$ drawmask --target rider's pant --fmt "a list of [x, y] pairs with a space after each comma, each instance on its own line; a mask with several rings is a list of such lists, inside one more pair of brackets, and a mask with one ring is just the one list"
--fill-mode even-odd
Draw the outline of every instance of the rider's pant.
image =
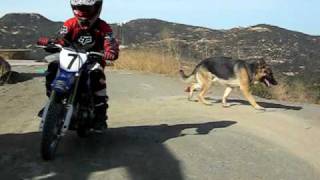
[[105, 121], [108, 119], [107, 115], [108, 103], [108, 98], [106, 90], [106, 78], [103, 69], [100, 65], [96, 64], [91, 70], [89, 74], [90, 87], [94, 93], [94, 100], [95, 108], [94, 108], [97, 122], [98, 121]]
[[[108, 98], [106, 90], [106, 78], [103, 69], [104, 68], [97, 64], [91, 68], [89, 75], [89, 81], [90, 87], [93, 93], [93, 98], [95, 106], [94, 110], [95, 112], [97, 122], [98, 121], [105, 121], [109, 118], [107, 118]], [[52, 89], [51, 85], [56, 76], [59, 66], [59, 61], [52, 61], [48, 66], [48, 68], [46, 72], [46, 93], [49, 98], [52, 90]]]

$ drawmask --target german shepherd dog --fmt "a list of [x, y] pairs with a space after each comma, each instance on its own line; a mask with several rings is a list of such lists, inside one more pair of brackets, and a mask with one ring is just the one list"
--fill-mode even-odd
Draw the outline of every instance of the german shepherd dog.
[[205, 96], [213, 82], [218, 82], [226, 86], [227, 86], [224, 93], [222, 100], [223, 107], [228, 107], [231, 105], [227, 103], [227, 99], [231, 92], [233, 88], [239, 87], [242, 92], [244, 96], [255, 109], [260, 110], [264, 110], [264, 108], [257, 104], [250, 91], [250, 86], [257, 83], [262, 82], [268, 87], [271, 85], [277, 85], [277, 81], [274, 79], [272, 71], [269, 65], [268, 66], [264, 60], [245, 60], [247, 61], [223, 57], [212, 57], [214, 58], [209, 58], [202, 61], [198, 64], [190, 75], [186, 75], [183, 70], [180, 70], [180, 75], [183, 80], [192, 84], [185, 90], [190, 93], [188, 99], [191, 100], [195, 90], [200, 90], [198, 97], [199, 101], [207, 105], [211, 105], [211, 103], [205, 100]]

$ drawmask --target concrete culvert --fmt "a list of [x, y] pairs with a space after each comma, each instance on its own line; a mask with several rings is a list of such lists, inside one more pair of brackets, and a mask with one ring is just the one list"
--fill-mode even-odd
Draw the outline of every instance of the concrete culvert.
[[11, 67], [9, 63], [2, 57], [0, 55], [0, 85], [1, 85], [7, 82], [8, 80], [9, 82], [11, 71]]
[[30, 80], [34, 78], [35, 77], [40, 77], [45, 75], [42, 73], [19, 73], [15, 71], [13, 71], [10, 65], [4, 58], [0, 56], [0, 86], [4, 85], [5, 84], [13, 84]]

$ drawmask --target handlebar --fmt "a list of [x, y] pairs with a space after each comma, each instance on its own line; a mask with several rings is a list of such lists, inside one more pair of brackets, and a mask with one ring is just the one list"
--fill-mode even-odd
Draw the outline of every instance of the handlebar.
[[[43, 48], [44, 49], [49, 47], [50, 46], [54, 47], [55, 48], [63, 49], [64, 47], [62, 45], [58, 44], [51, 44], [47, 46], [36, 45], [35, 47], [39, 48]], [[104, 57], [104, 54], [100, 52], [90, 51], [91, 52], [86, 52], [87, 55], [96, 55], [102, 57]], [[73, 49], [77, 52], [78, 52], [77, 49], [73, 48], [71, 49]]]
[[95, 55], [99, 56], [104, 57], [104, 54], [99, 52], [89, 51], [91, 52], [87, 52], [87, 55]]
[[[63, 49], [64, 47], [62, 45], [58, 44], [49, 44], [49, 46], [45, 46], [37, 45], [36, 47], [45, 49], [48, 48], [46, 49], [50, 48], [54, 48]], [[102, 59], [105, 55], [103, 53], [99, 52], [90, 51], [85, 53], [89, 56], [92, 55], [101, 57]], [[114, 65], [112, 61], [106, 60], [106, 65], [108, 66], [112, 66]], [[77, 53], [77, 49], [75, 48], [69, 48], [75, 50]]]

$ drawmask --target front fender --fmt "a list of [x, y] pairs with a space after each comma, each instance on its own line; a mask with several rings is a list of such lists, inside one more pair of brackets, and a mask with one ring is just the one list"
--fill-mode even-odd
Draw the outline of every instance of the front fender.
[[74, 84], [75, 78], [75, 74], [77, 73], [72, 72], [68, 72], [60, 68], [55, 79], [51, 85], [53, 90], [59, 93], [64, 94], [69, 92], [73, 86]]

